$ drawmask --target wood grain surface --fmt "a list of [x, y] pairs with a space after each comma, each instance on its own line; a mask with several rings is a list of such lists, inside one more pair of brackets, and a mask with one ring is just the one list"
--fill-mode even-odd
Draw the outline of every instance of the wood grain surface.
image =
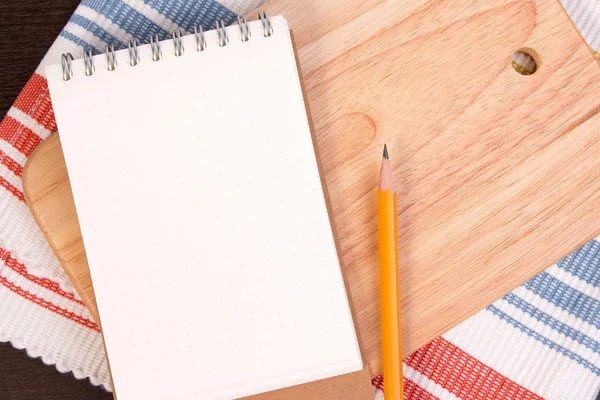
[[[376, 192], [382, 144], [387, 142], [398, 191], [404, 351], [407, 355], [523, 282], [599, 233], [600, 211], [600, 123], [599, 110], [600, 68], [557, 0], [514, 1], [496, 0], [420, 0], [409, 2], [375, 0], [319, 1], [273, 0], [267, 7], [272, 15], [285, 14], [294, 33], [310, 111], [364, 353], [372, 375], [380, 371], [380, 350], [376, 218]], [[41, 145], [25, 167], [24, 188], [30, 207], [56, 254], [79, 286], [80, 292], [94, 313], [86, 263], [58, 141], [56, 135]], [[532, 48], [539, 69], [531, 76], [520, 75], [511, 68], [511, 55], [520, 48]]]

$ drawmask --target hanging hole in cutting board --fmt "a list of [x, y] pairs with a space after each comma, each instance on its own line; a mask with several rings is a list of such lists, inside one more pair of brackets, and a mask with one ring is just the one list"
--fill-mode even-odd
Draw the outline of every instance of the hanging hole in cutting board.
[[529, 48], [523, 48], [518, 50], [513, 54], [512, 59], [512, 66], [515, 70], [517, 72], [522, 75], [531, 75], [536, 72], [539, 66], [539, 56], [533, 49]]

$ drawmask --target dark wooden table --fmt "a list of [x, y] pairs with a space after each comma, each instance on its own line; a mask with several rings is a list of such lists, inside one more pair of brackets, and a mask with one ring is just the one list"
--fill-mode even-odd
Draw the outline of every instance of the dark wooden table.
[[2, 19], [0, 27], [0, 111], [3, 118], [16, 97], [32, 74], [47, 51], [81, 0], [22, 0], [16, 1], [0, 0], [0, 15]]
[[[0, 0], [0, 15], [2, 19], [0, 26], [0, 118], [3, 118], [13, 102], [75, 9], [80, 0], [22, 0], [16, 1]], [[29, 358], [24, 351], [15, 350], [9, 343], [0, 343], [0, 399], [5, 400], [112, 400], [112, 395], [103, 389], [92, 386], [89, 380], [78, 380], [71, 374], [61, 374], [52, 366], [47, 366], [39, 359]]]

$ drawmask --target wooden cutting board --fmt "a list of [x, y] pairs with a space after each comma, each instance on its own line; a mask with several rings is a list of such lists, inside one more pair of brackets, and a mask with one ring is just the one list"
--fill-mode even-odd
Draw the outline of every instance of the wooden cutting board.
[[[600, 232], [600, 116], [600, 69], [591, 52], [556, 0], [515, 1], [497, 0], [417, 0], [412, 2], [369, 0], [304, 1], [274, 0], [267, 7], [272, 15], [284, 13], [294, 33], [310, 111], [364, 353], [371, 373], [380, 372], [380, 351], [376, 222], [376, 190], [383, 143], [388, 144], [398, 189], [404, 352], [410, 353], [479, 310], [590, 239]], [[58, 136], [53, 136], [39, 147], [26, 164], [23, 183], [29, 206], [49, 242], [94, 315], [95, 303]], [[539, 65], [534, 75], [521, 76], [510, 65], [514, 51], [527, 47]]]

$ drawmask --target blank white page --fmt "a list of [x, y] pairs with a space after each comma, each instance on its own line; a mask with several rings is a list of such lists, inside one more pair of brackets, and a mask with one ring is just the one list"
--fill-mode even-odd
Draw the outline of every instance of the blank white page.
[[149, 45], [139, 46], [140, 63], [131, 67], [127, 50], [116, 51], [118, 67], [108, 72], [105, 55], [94, 56], [95, 75], [85, 76], [83, 60], [73, 61], [73, 79], [63, 82], [60, 64], [48, 67], [46, 72], [95, 291], [115, 389], [119, 400], [188, 399], [230, 399], [360, 370], [362, 363], [319, 175], [286, 20], [281, 16], [272, 18], [273, 36], [263, 37], [261, 21], [250, 22], [251, 40], [242, 43], [238, 26], [227, 27], [230, 44], [219, 48], [216, 31], [206, 32], [207, 50], [197, 52], [193, 35], [183, 37], [185, 53], [176, 58], [171, 40], [161, 42], [162, 60], [153, 62]]

